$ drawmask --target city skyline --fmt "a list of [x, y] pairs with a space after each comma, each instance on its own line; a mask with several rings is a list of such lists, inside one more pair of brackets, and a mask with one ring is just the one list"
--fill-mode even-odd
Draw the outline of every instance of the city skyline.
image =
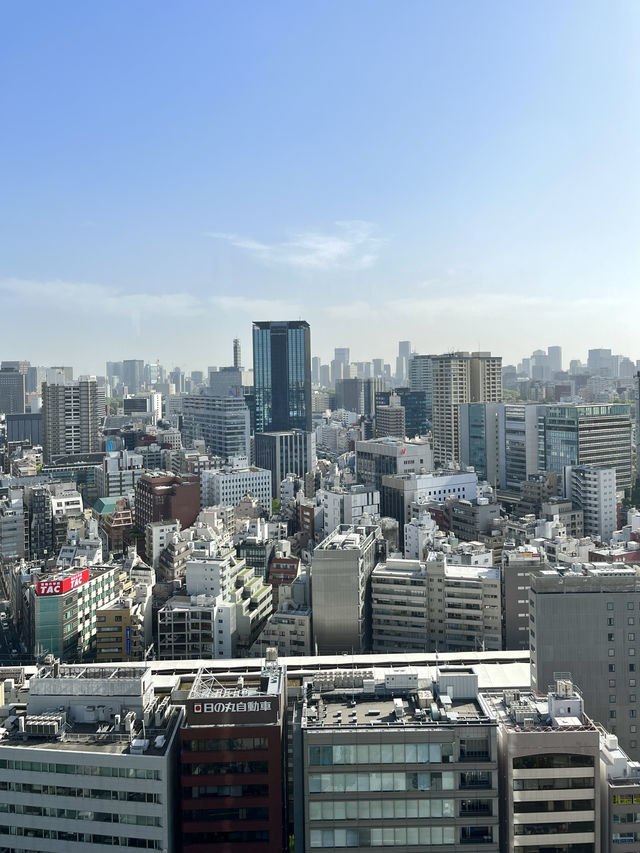
[[[6, 357], [22, 348], [25, 330], [30, 330], [32, 362], [46, 362], [48, 352], [93, 373], [115, 351], [190, 366], [220, 363], [227, 350], [209, 330], [221, 326], [249, 352], [251, 321], [305, 317], [315, 332], [314, 353], [328, 358], [319, 341], [347, 342], [366, 358], [372, 328], [398, 339], [409, 338], [425, 353], [462, 349], [500, 351], [506, 364], [517, 360], [516, 346], [533, 350], [540, 332], [578, 352], [586, 334], [619, 352], [635, 346], [634, 312], [640, 263], [635, 238], [640, 224], [638, 43], [640, 11], [635, 3], [572, 3], [509, 7], [497, 2], [446, 8], [427, 3], [327, 3], [302, 15], [294, 3], [241, 10], [221, 4], [110, 4], [108, 10], [69, 1], [65, 16], [43, 7], [35, 23], [20, 5], [6, 11], [5, 26], [13, 35], [0, 61], [7, 80], [1, 103], [9, 132], [2, 139], [5, 197], [0, 282]], [[103, 340], [92, 332], [97, 324], [110, 331]]]

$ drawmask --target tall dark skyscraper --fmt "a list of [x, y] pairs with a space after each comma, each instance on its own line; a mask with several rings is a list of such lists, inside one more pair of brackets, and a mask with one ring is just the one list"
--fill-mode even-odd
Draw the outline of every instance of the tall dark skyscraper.
[[307, 321], [253, 322], [253, 358], [256, 422], [256, 432], [285, 431], [295, 429], [310, 431], [312, 426], [311, 397], [311, 371], [310, 328]]

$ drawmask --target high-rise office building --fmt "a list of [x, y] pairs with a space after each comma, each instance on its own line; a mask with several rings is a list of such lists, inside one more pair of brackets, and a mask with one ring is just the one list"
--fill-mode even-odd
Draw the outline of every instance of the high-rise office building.
[[320, 384], [320, 377], [321, 361], [320, 357], [316, 356], [312, 358], [312, 380], [313, 384]]
[[549, 571], [531, 576], [529, 611], [530, 618], [531, 681], [534, 690], [544, 691], [557, 671], [570, 672], [583, 693], [586, 712], [615, 733], [624, 749], [636, 760], [640, 757], [638, 730], [637, 687], [640, 664], [637, 657], [638, 616], [640, 612], [640, 571], [639, 567], [614, 564], [577, 564], [572, 571]]
[[403, 383], [408, 373], [408, 364], [411, 357], [411, 341], [400, 341], [398, 347], [398, 356], [396, 360], [396, 382]]
[[485, 352], [466, 353], [458, 352], [433, 357], [433, 424], [434, 459], [436, 464], [445, 465], [451, 462], [460, 460], [460, 427], [459, 410], [460, 404], [471, 402], [499, 402], [502, 397], [502, 359]]
[[271, 471], [272, 479], [272, 491], [273, 497], [279, 497], [281, 481], [290, 473], [300, 477], [315, 470], [316, 458], [316, 444], [315, 433], [298, 430], [265, 433], [255, 433], [255, 462], [257, 467]]
[[253, 357], [256, 421], [256, 432], [261, 433], [296, 429], [310, 431], [312, 424], [311, 383], [310, 327], [306, 321], [253, 322]]
[[135, 393], [141, 390], [144, 379], [144, 360], [124, 360], [122, 363], [122, 382], [127, 388], [129, 393]]
[[389, 405], [377, 405], [375, 413], [376, 429], [376, 437], [381, 438], [391, 436], [404, 439], [406, 434], [406, 415], [405, 408], [402, 404], [398, 395], [394, 394], [390, 396]]
[[6, 367], [0, 368], [0, 413], [9, 414], [23, 414], [25, 411], [25, 375], [17, 369]]
[[233, 366], [237, 369], [242, 369], [241, 347], [239, 338], [234, 338], [233, 343]]
[[96, 380], [80, 380], [73, 382], [60, 382], [56, 384], [43, 383], [42, 392], [42, 428], [43, 454], [45, 463], [53, 461], [57, 457], [80, 455], [99, 452], [99, 416]]
[[632, 485], [632, 445], [631, 406], [627, 404], [612, 404], [595, 405], [556, 405], [539, 407], [538, 426], [538, 466], [541, 471], [554, 472], [561, 475], [565, 466], [584, 465], [599, 467], [613, 467], [616, 471], [616, 484], [619, 491], [630, 489]]
[[547, 351], [548, 355], [548, 362], [552, 374], [562, 371], [562, 346], [550, 346]]
[[[243, 397], [199, 395], [193, 394], [184, 397], [183, 423], [183, 437], [187, 445], [192, 445], [194, 440], [203, 439], [210, 453], [225, 458], [236, 456], [250, 456], [250, 413]], [[231, 373], [238, 372], [231, 368]]]

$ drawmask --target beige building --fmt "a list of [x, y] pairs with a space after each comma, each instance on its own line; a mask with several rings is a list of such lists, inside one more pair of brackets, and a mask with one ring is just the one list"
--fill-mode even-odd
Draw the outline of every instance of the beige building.
[[433, 407], [432, 425], [434, 458], [435, 463], [443, 465], [460, 461], [460, 425], [459, 408], [460, 404], [475, 402], [499, 402], [502, 398], [502, 359], [487, 352], [459, 352], [432, 357]]

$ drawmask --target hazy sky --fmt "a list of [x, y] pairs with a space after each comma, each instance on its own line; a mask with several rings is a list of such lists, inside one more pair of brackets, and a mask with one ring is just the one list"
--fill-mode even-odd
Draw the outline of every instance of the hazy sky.
[[640, 2], [414, 2], [402, 1], [242, 2], [129, 0], [61, 2], [4, 2], [0, 67], [0, 358], [28, 358], [34, 363], [74, 363], [79, 371], [104, 372], [104, 360], [137, 357], [192, 369], [230, 362], [232, 337], [240, 336], [249, 365], [251, 320], [305, 318], [312, 324], [312, 351], [328, 360], [334, 346], [350, 345], [353, 360], [395, 356], [398, 339], [410, 338], [418, 352], [483, 348], [512, 361], [539, 347], [561, 343], [567, 357], [586, 357], [586, 348], [604, 346], [640, 359]]

